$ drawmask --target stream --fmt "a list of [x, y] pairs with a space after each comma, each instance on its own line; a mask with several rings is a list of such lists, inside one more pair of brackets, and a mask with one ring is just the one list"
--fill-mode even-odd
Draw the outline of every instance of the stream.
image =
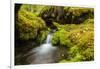
[[[23, 53], [17, 54], [15, 58], [16, 62], [15, 63], [16, 65], [23, 64], [43, 64], [50, 63], [54, 63], [58, 62], [58, 55], [57, 57], [58, 53], [57, 55], [58, 50], [57, 47], [54, 46], [53, 47], [51, 43], [52, 35], [50, 32], [47, 36], [47, 38], [45, 42], [39, 46], [32, 49], [30, 48], [31, 49], [27, 51], [27, 49], [25, 54], [24, 50], [25, 51], [24, 49]], [[22, 49], [21, 50], [22, 52]]]

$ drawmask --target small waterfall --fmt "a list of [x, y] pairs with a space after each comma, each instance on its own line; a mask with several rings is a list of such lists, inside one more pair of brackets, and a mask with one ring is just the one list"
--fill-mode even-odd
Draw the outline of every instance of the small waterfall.
[[[52, 46], [51, 42], [52, 36], [52, 34], [48, 34], [47, 38], [45, 43], [42, 44], [38, 47], [32, 50], [32, 52], [35, 54], [31, 56], [27, 59], [28, 62], [29, 60], [31, 64], [35, 64], [44, 63], [51, 63], [55, 62], [55, 52], [57, 48], [53, 46]], [[32, 60], [33, 58], [34, 56], [34, 60]]]
[[48, 34], [46, 41], [47, 44], [51, 42], [51, 34]]

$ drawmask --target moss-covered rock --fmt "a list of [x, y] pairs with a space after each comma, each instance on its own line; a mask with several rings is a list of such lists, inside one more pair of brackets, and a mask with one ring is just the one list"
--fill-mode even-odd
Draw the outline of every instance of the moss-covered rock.
[[[74, 46], [70, 48], [70, 54], [73, 59], [76, 60], [77, 53], [78, 55], [79, 53], [81, 57], [82, 56], [81, 60], [79, 61], [88, 61], [93, 60], [94, 56], [94, 49], [93, 51], [94, 47], [93, 49], [94, 45], [94, 37], [93, 39], [94, 36], [93, 31], [86, 31], [82, 30], [84, 31], [80, 30], [81, 31], [78, 30], [74, 32], [72, 31], [70, 38], [70, 39], [72, 42]], [[76, 34], [75, 35], [75, 33], [76, 33]], [[72, 60], [72, 59], [71, 58], [71, 60]]]
[[[84, 23], [78, 25], [74, 24], [71, 24], [61, 25], [58, 23], [54, 23], [54, 24], [58, 29], [59, 30], [55, 32], [52, 39], [52, 43], [54, 46], [58, 46], [59, 47], [60, 45], [60, 48], [63, 47], [67, 48], [65, 49], [66, 50], [64, 51], [69, 53], [63, 55], [67, 55], [69, 58], [62, 59], [61, 61], [61, 63], [63, 59], [65, 61], [66, 59], [66, 62], [71, 61], [71, 62], [74, 61], [74, 62], [79, 61], [88, 61], [93, 60], [94, 56], [94, 47], [93, 49], [94, 45], [94, 27], [93, 20], [91, 19], [86, 20]], [[61, 56], [61, 58], [63, 58], [66, 56]]]
[[89, 19], [91, 18], [87, 19], [83, 22], [84, 24], [91, 23], [93, 24], [94, 23], [94, 19], [93, 18]]
[[46, 26], [44, 20], [43, 20], [39, 17], [33, 16], [35, 15], [30, 12], [28, 12], [24, 10], [20, 10], [18, 14], [18, 23], [17, 21], [16, 26], [19, 26], [17, 28], [19, 32], [19, 38], [23, 40], [35, 39], [36, 38], [38, 33], [42, 30], [46, 28]]
[[94, 18], [94, 9], [92, 8], [84, 8], [80, 7], [82, 8], [76, 7], [64, 7], [65, 13], [65, 17], [66, 23], [71, 24], [75, 23], [73, 24], [79, 24], [85, 21], [86, 19], [90, 18]]
[[44, 30], [40, 31], [40, 32], [38, 36], [37, 37], [37, 41], [36, 39], [37, 43], [39, 43], [40, 44], [44, 42], [45, 41], [47, 36], [49, 32], [48, 30]]
[[54, 45], [64, 46], [69, 47], [72, 45], [70, 40], [68, 38], [69, 34], [68, 36], [68, 32], [63, 29], [60, 30], [53, 34], [52, 43]]

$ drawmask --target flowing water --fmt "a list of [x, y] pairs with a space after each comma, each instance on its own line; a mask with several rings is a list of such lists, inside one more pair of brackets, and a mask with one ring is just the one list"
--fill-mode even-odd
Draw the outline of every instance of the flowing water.
[[[39, 46], [35, 48], [31, 49], [32, 50], [22, 56], [22, 54], [19, 56], [25, 57], [21, 59], [23, 60], [18, 60], [25, 63], [24, 64], [42, 64], [49, 63], [53, 63], [57, 62], [57, 56], [56, 58], [57, 52], [57, 47], [53, 46], [52, 46], [51, 42], [52, 36], [52, 34], [48, 34], [47, 38], [45, 42]], [[17, 63], [19, 63], [18, 61]], [[24, 63], [20, 63], [22, 64]]]
[[[44, 44], [40, 45], [40, 47], [38, 47], [32, 50], [33, 54], [34, 53], [33, 57], [34, 55], [34, 60], [29, 63], [33, 64], [32, 63], [38, 64], [36, 63], [50, 63], [55, 62], [54, 54], [55, 56], [54, 52], [55, 52], [57, 48], [52, 46], [51, 41], [52, 35], [50, 34], [48, 34], [46, 41]], [[31, 56], [27, 59], [28, 62], [31, 58], [32, 60], [32, 56]]]

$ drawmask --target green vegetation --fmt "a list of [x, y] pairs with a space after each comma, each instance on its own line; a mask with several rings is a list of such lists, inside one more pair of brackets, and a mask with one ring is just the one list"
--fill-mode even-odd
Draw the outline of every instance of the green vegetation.
[[73, 7], [69, 7], [51, 6], [44, 6], [30, 5], [24, 4], [26, 5], [21, 5], [20, 9], [18, 11], [18, 18], [15, 23], [16, 28], [15, 29], [17, 32], [15, 34], [18, 40], [16, 41], [26, 41], [33, 40], [31, 41], [38, 43], [36, 44], [40, 44], [44, 42], [49, 32], [53, 30], [51, 29], [55, 29], [58, 30], [53, 33], [52, 41], [52, 45], [57, 47], [61, 50], [59, 52], [60, 56], [60, 60], [59, 63], [69, 62], [86, 61], [90, 61], [94, 60], [94, 9], [92, 8], [85, 8]]
[[[19, 23], [17, 23], [18, 25], [19, 30], [21, 33], [20, 33], [20, 38], [25, 39], [27, 40], [31, 38], [35, 38], [37, 36], [37, 34], [40, 30], [43, 30], [46, 27], [45, 22], [42, 19], [38, 17], [35, 17], [33, 15], [27, 12], [25, 13], [23, 12], [21, 13], [21, 12], [19, 12], [19, 16], [18, 16], [19, 17], [18, 20], [19, 20]], [[23, 13], [23, 14], [22, 14]]]
[[[69, 54], [70, 59], [65, 61], [88, 61], [93, 60], [94, 54], [94, 49], [93, 51], [94, 47], [93, 49], [94, 45], [93, 43], [94, 39], [94, 33], [93, 20], [91, 19], [89, 19], [84, 22], [84, 23], [76, 25], [77, 24], [70, 24], [62, 25], [58, 25], [58, 23], [55, 23], [56, 27], [57, 25], [58, 31], [53, 34], [52, 43], [54, 46], [58, 46], [65, 47], [67, 51], [68, 49], [70, 50], [66, 52], [69, 52]], [[66, 54], [64, 55], [66, 55], [69, 56]]]
[[[46, 36], [47, 35], [43, 33], [45, 33], [45, 30], [44, 32], [42, 31], [47, 29], [46, 28], [45, 22], [41, 17], [37, 17], [35, 14], [34, 12], [34, 14], [31, 12], [24, 9], [26, 7], [28, 7], [25, 5], [26, 6], [22, 6], [18, 13], [18, 20], [16, 24], [17, 27], [16, 27], [19, 32], [19, 37], [22, 41], [23, 40], [35, 39], [41, 35], [43, 36], [38, 39], [42, 38], [40, 39], [43, 40]], [[40, 35], [37, 34], [41, 33], [40, 34]], [[24, 8], [23, 9], [23, 7], [24, 7]], [[26, 9], [27, 9], [28, 8], [26, 8]], [[44, 38], [44, 36], [45, 36], [45, 37]]]

